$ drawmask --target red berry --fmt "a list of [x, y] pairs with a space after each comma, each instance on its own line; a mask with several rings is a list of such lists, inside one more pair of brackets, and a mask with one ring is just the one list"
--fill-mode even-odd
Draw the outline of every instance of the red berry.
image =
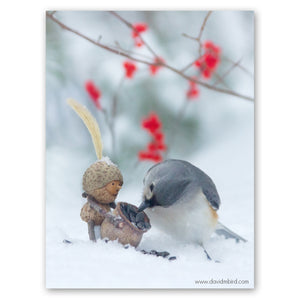
[[211, 78], [212, 74], [210, 69], [206, 68], [202, 71], [202, 76], [206, 79], [207, 79]]
[[151, 113], [148, 118], [144, 119], [142, 122], [142, 127], [147, 130], [152, 134], [154, 134], [157, 130], [161, 128], [161, 123], [156, 113]]
[[151, 135], [152, 139], [148, 144], [146, 150], [140, 151], [138, 155], [139, 160], [151, 160], [155, 162], [159, 162], [162, 161], [163, 157], [162, 158], [161, 152], [166, 151], [167, 147], [164, 142], [164, 135], [162, 131], [161, 130], [162, 125], [160, 120], [157, 114], [153, 112], [152, 111], [147, 118], [143, 119], [142, 124], [142, 128], [146, 129], [149, 133]]
[[132, 35], [135, 39], [135, 37], [139, 36], [140, 33], [145, 32], [148, 28], [147, 24], [143, 23], [137, 23], [133, 25], [133, 29], [134, 28], [132, 32]]
[[210, 52], [214, 52], [215, 54], [219, 55], [221, 51], [222, 50], [211, 41], [205, 41], [203, 45], [205, 50]]
[[155, 75], [162, 66], [160, 65], [156, 65], [155, 64], [164, 63], [164, 59], [160, 57], [156, 57], [154, 61], [154, 64], [154, 65], [150, 65], [150, 73], [153, 75]]
[[85, 88], [89, 95], [92, 100], [96, 106], [100, 111], [101, 108], [100, 102], [99, 100], [101, 96], [101, 92], [95, 85], [93, 81], [90, 80], [85, 83]]
[[136, 65], [133, 62], [129, 61], [125, 61], [123, 64], [123, 65], [125, 69], [125, 76], [128, 78], [133, 78], [133, 76], [137, 69]]
[[211, 54], [207, 54], [209, 55], [206, 55], [205, 60], [206, 64], [209, 69], [215, 69], [217, 65], [219, 60], [218, 59], [217, 57]]

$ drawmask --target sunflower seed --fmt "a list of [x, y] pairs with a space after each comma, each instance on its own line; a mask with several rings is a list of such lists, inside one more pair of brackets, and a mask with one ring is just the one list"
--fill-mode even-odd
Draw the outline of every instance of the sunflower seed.
[[136, 220], [137, 224], [139, 222], [144, 222], [144, 213], [142, 212], [140, 212], [136, 214]]
[[157, 256], [160, 256], [165, 258], [165, 257], [169, 256], [170, 253], [166, 251], [161, 251], [163, 252], [157, 252]]

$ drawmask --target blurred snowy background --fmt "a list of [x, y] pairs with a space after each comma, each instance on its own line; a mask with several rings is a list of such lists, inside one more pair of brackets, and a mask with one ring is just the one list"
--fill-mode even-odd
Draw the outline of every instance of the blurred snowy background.
[[[154, 76], [150, 76], [148, 66], [138, 63], [138, 71], [132, 80], [125, 80], [119, 94], [119, 103], [116, 121], [116, 154], [112, 157], [111, 137], [103, 115], [94, 105], [85, 90], [84, 85], [87, 80], [93, 80], [102, 91], [101, 104], [107, 111], [124, 73], [123, 65], [124, 58], [104, 50], [61, 28], [48, 18], [46, 24], [46, 279], [48, 288], [141, 288], [145, 287], [160, 288], [233, 288], [248, 288], [254, 286], [254, 106], [253, 102], [213, 91], [200, 87], [200, 98], [188, 104], [173, 144], [169, 146], [168, 157], [187, 160], [202, 169], [214, 180], [221, 198], [219, 214], [221, 222], [247, 239], [248, 243], [237, 243], [214, 235], [207, 248], [214, 258], [220, 260], [220, 265], [207, 261], [205, 255], [199, 246], [179, 244], [153, 227], [143, 238], [139, 249], [152, 250], [166, 250], [177, 257], [176, 261], [144, 255], [132, 248], [125, 250], [116, 242], [94, 244], [88, 241], [87, 226], [80, 218], [80, 210], [83, 204], [81, 182], [83, 173], [96, 159], [91, 138], [82, 122], [65, 102], [70, 96], [88, 107], [99, 123], [104, 143], [104, 155], [110, 156], [120, 168], [124, 177], [124, 185], [117, 200], [138, 204], [141, 198], [143, 176], [153, 162], [138, 161], [137, 153], [144, 148], [149, 138], [140, 125], [142, 119], [152, 110], [158, 114], [162, 122], [167, 146], [179, 111], [186, 100], [185, 95], [189, 84], [187, 80], [163, 68]], [[239, 67], [233, 69], [219, 86], [228, 88], [254, 98], [254, 16], [253, 12], [227, 11], [215, 11], [208, 19], [202, 39], [212, 41], [222, 49], [221, 62], [216, 72], [222, 76], [237, 60], [245, 70]], [[207, 12], [187, 11], [161, 12], [127, 12], [119, 14], [131, 23], [146, 22], [150, 28], [142, 36], [171, 66], [181, 69], [198, 57], [198, 46], [196, 42], [181, 35], [197, 36]], [[54, 16], [70, 27], [94, 39], [101, 37], [101, 43], [115, 45], [116, 40], [124, 49], [132, 49], [133, 42], [130, 29], [107, 12], [57, 12]], [[249, 280], [249, 284], [237, 285], [197, 285], [194, 280], [229, 279]], [[145, 47], [134, 51], [150, 56]], [[61, 243], [65, 239], [73, 240], [75, 244], [69, 245]], [[218, 79], [213, 77], [207, 82], [212, 84]], [[188, 73], [193, 76], [193, 66]]]

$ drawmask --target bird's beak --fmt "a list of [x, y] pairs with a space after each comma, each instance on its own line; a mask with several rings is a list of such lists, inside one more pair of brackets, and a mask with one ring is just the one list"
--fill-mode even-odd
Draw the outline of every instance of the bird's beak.
[[148, 201], [143, 201], [139, 207], [138, 210], [138, 212], [140, 212], [144, 210], [150, 206], [150, 202]]

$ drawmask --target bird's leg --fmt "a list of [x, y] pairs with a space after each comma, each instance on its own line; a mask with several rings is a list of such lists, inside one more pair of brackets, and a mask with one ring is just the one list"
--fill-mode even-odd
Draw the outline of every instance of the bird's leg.
[[211, 261], [212, 259], [208, 253], [205, 248], [203, 248], [205, 255], [206, 253], [207, 259]]
[[96, 242], [94, 227], [95, 227], [95, 222], [93, 220], [89, 220], [91, 221], [88, 221], [88, 229], [89, 239], [92, 241]]
[[204, 252], [206, 255], [208, 260], [211, 261], [215, 262], [216, 263], [220, 263], [220, 261], [212, 259], [212, 258], [208, 253], [207, 251], [203, 245], [202, 243], [201, 246], [203, 248]]

